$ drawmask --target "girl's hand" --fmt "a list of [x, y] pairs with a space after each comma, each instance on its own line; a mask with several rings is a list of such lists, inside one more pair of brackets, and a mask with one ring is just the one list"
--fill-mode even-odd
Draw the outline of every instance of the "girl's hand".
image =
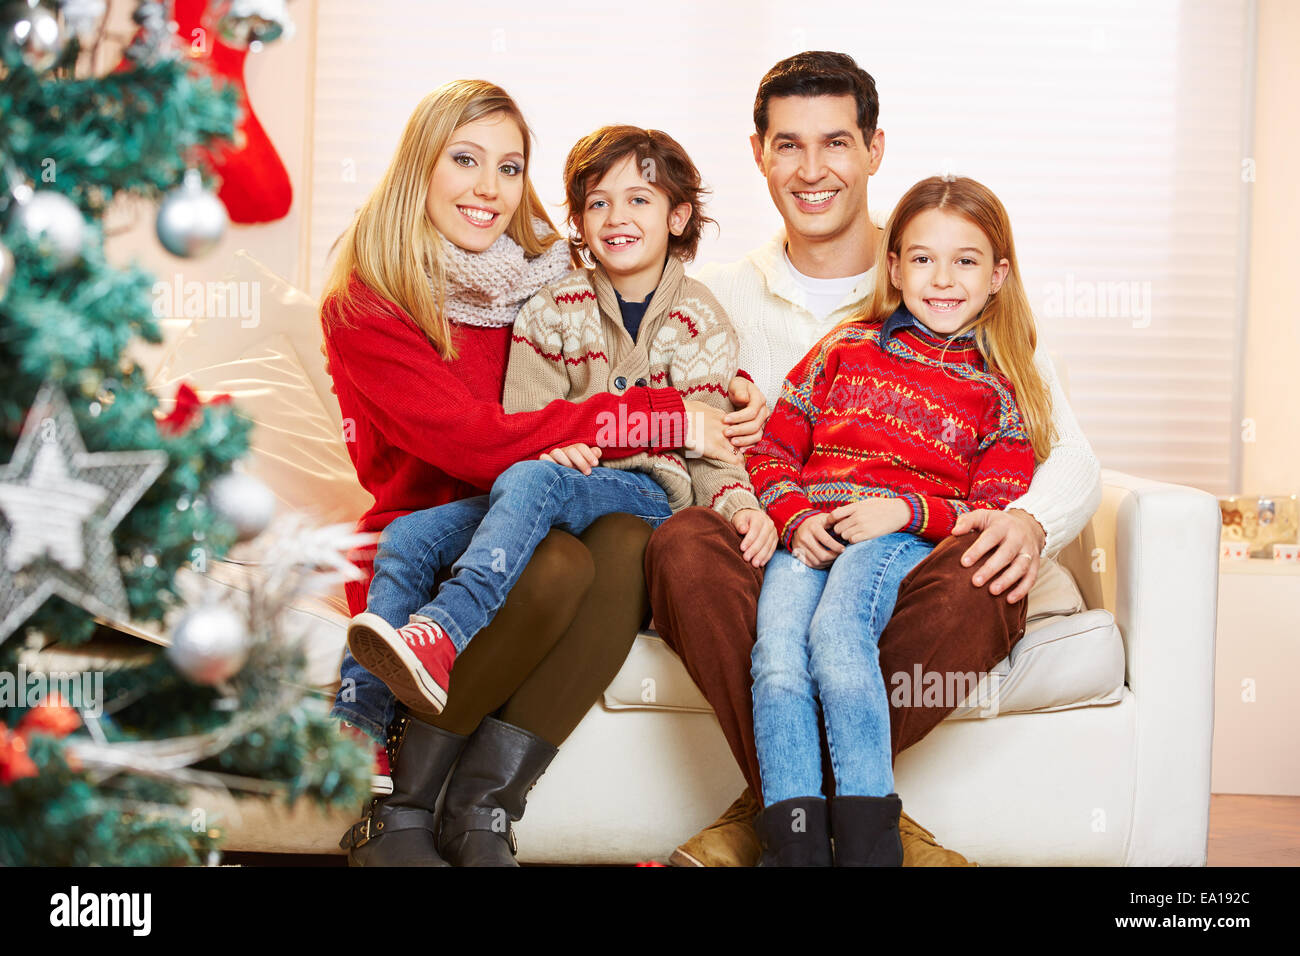
[[969, 567], [986, 554], [992, 552], [971, 580], [975, 586], [982, 586], [1000, 572], [1000, 576], [989, 586], [990, 593], [996, 595], [1011, 588], [1007, 596], [1008, 603], [1013, 604], [1025, 597], [1035, 582], [1040, 564], [1040, 555], [1046, 539], [1046, 532], [1032, 515], [1019, 509], [1000, 511], [981, 509], [960, 515], [951, 532], [954, 536], [977, 530], [983, 531], [962, 556], [962, 564]]
[[729, 382], [728, 397], [737, 410], [724, 416], [723, 422], [728, 426], [724, 432], [735, 447], [742, 448], [754, 445], [761, 439], [765, 422], [771, 415], [762, 392], [749, 380], [737, 376]]
[[807, 566], [817, 569], [828, 567], [840, 553], [844, 551], [845, 545], [835, 540], [826, 527], [831, 514], [823, 512], [808, 517], [799, 526], [794, 534], [792, 554]]
[[906, 502], [898, 498], [869, 498], [838, 507], [830, 513], [829, 519], [837, 535], [850, 543], [855, 543], [899, 531], [909, 523], [911, 511]]
[[539, 459], [548, 461], [580, 471], [583, 475], [590, 475], [592, 467], [597, 466], [601, 453], [601, 448], [593, 448], [583, 443], [575, 443], [569, 446], [555, 449], [548, 453], [542, 454]]
[[732, 445], [730, 440], [725, 436], [722, 411], [702, 402], [689, 400], [684, 402], [687, 415], [687, 432], [684, 450], [694, 453], [687, 457], [705, 457], [735, 465], [743, 465], [744, 458]]
[[732, 525], [743, 536], [740, 546], [744, 559], [756, 567], [762, 567], [769, 561], [776, 549], [778, 542], [778, 536], [773, 521], [764, 511], [748, 508], [737, 511], [732, 517]]

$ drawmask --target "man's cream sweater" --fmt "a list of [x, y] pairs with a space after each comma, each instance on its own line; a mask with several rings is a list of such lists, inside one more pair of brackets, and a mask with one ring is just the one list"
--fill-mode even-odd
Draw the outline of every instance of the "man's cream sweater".
[[[697, 400], [729, 412], [733, 410], [726, 392], [738, 366], [738, 342], [728, 316], [705, 286], [685, 275], [681, 261], [670, 256], [641, 323], [635, 343], [624, 326], [613, 285], [602, 267], [575, 270], [539, 291], [520, 311], [515, 321], [502, 403], [507, 413], [538, 410], [557, 398], [578, 402], [605, 391], [619, 394], [636, 385], [676, 387], [684, 399]], [[761, 510], [744, 467], [676, 453], [641, 454], [601, 462], [605, 467], [649, 473], [665, 490], [673, 512], [693, 504], [711, 507], [729, 522], [736, 511], [748, 508]], [[611, 429], [659, 428], [659, 422], [610, 422]], [[626, 445], [625, 436], [612, 436], [617, 445]]]
[[[832, 313], [819, 323], [808, 308], [805, 297], [784, 261], [785, 232], [732, 265], [709, 264], [698, 271], [697, 278], [707, 286], [730, 317], [740, 341], [739, 366], [751, 375], [772, 409], [779, 398], [785, 376], [825, 334], [867, 302], [874, 286], [876, 270], [869, 271]], [[1072, 411], [1051, 362], [1041, 349], [1035, 355], [1036, 364], [1049, 388], [1057, 437], [1048, 458], [1036, 466], [1028, 492], [1006, 506], [1030, 513], [1047, 532], [1043, 555], [1053, 555], [1076, 537], [1101, 503], [1100, 466]]]

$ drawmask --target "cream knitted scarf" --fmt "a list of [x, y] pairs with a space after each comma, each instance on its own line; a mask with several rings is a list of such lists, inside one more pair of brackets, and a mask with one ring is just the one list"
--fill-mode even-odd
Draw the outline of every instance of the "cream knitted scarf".
[[[452, 322], [479, 327], [499, 327], [512, 325], [521, 306], [541, 288], [567, 273], [571, 267], [567, 243], [561, 239], [550, 246], [545, 252], [531, 259], [526, 256], [522, 247], [504, 233], [482, 253], [468, 252], [442, 237], [447, 266], [446, 315]], [[542, 219], [533, 219], [534, 232], [541, 237], [551, 230]]]

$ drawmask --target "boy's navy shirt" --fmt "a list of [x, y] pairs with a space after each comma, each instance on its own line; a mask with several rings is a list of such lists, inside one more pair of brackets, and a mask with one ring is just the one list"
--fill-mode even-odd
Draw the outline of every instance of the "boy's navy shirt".
[[634, 342], [636, 342], [640, 326], [653, 296], [653, 290], [642, 302], [630, 303], [624, 300], [621, 295], [615, 290], [623, 324]]

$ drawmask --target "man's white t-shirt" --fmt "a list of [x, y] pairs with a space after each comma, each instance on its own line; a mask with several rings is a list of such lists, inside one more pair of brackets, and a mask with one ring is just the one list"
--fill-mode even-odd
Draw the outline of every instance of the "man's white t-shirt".
[[[805, 304], [818, 323], [824, 323], [828, 316], [839, 307], [854, 288], [872, 273], [872, 269], [852, 276], [823, 279], [804, 275], [792, 264], [787, 251], [783, 251], [783, 260], [793, 280], [805, 292]], [[795, 361], [802, 356], [795, 356]]]

